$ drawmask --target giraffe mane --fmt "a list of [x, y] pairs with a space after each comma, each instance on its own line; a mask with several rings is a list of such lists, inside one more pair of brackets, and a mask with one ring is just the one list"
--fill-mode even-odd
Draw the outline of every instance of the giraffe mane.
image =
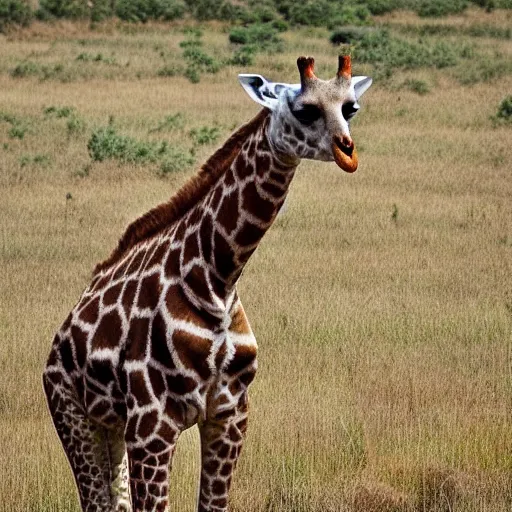
[[230, 136], [226, 142], [201, 166], [200, 170], [187, 181], [182, 186], [168, 201], [153, 208], [129, 224], [119, 241], [117, 246], [107, 259], [97, 264], [93, 271], [94, 275], [118, 262], [125, 253], [139, 243], [151, 238], [180, 218], [203, 199], [216, 181], [227, 171], [240, 151], [243, 144], [249, 135], [257, 130], [266, 120], [271, 111], [265, 108], [261, 111], [250, 121], [242, 126]]

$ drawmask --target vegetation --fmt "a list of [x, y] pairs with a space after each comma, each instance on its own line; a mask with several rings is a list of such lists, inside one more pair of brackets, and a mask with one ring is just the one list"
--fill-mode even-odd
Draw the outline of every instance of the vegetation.
[[[92, 134], [87, 145], [87, 148], [93, 161], [101, 162], [107, 159], [113, 159], [118, 160], [124, 163], [141, 164], [163, 162], [167, 162], [182, 152], [171, 147], [166, 141], [157, 142], [153, 141], [141, 141], [128, 136], [118, 134], [115, 126], [109, 125], [109, 126], [96, 129]], [[180, 158], [180, 162], [191, 164], [194, 162], [194, 158]]]
[[226, 0], [120, 0], [114, 2], [107, 0], [97, 0], [93, 3], [80, 0], [39, 0], [39, 5], [34, 14], [27, 0], [0, 0], [0, 30], [4, 30], [8, 24], [27, 25], [35, 14], [40, 20], [48, 20], [56, 18], [67, 18], [72, 19], [87, 18], [95, 23], [114, 16], [122, 20], [133, 22], [146, 22], [150, 20], [161, 20], [194, 19], [199, 21], [218, 20], [234, 24], [273, 24], [282, 28], [288, 25], [326, 27], [332, 29], [347, 25], [359, 25], [371, 23], [370, 15], [381, 15], [400, 9], [414, 10], [421, 17], [436, 18], [464, 12], [469, 5], [476, 5], [490, 13], [497, 8], [512, 8], [512, 0], [346, 0], [342, 2], [335, 0], [306, 0], [302, 2], [296, 2], [289, 0], [268, 0], [262, 3], [251, 0], [236, 1]]
[[502, 100], [498, 108], [496, 115], [492, 117], [496, 124], [507, 124], [512, 125], [512, 95], [509, 95]]
[[[232, 512], [510, 512], [512, 434], [510, 361], [512, 330], [511, 97], [509, 11], [486, 12], [470, 5], [462, 16], [424, 19], [406, 11], [357, 27], [350, 41], [354, 73], [376, 78], [350, 128], [361, 160], [357, 173], [348, 176], [331, 163], [303, 161], [291, 186], [286, 212], [277, 219], [242, 275], [239, 291], [259, 344], [259, 371], [251, 387], [248, 435], [234, 479]], [[236, 83], [237, 72], [256, 72], [278, 81], [298, 83], [296, 57], [303, 54], [316, 56], [316, 73], [323, 78], [334, 76], [340, 48], [329, 41], [330, 28], [293, 26], [287, 13], [294, 1], [259, 2], [257, 21], [242, 21], [257, 10], [256, 3], [237, 3], [229, 22], [201, 22], [201, 33], [194, 21], [140, 24], [108, 21], [91, 28], [89, 22], [54, 22], [50, 31], [42, 23], [0, 37], [0, 189], [0, 298], [0, 509], [10, 512], [78, 512], [79, 506], [70, 470], [51, 424], [41, 388], [41, 373], [55, 332], [89, 281], [92, 267], [110, 253], [129, 221], [170, 197], [230, 133], [259, 110]], [[171, 479], [170, 510], [192, 512], [197, 494], [199, 440], [196, 428], [180, 437]], [[253, 65], [231, 62], [253, 43], [231, 43], [228, 37], [233, 28], [275, 23], [271, 16], [289, 24], [287, 32], [278, 32], [281, 50], [245, 50]], [[199, 68], [200, 84], [192, 84], [182, 75], [193, 60], [183, 55], [192, 46], [221, 66], [215, 74]], [[371, 12], [400, 2], [383, 0], [365, 3]], [[434, 56], [450, 64], [440, 68]], [[185, 2], [186, 17], [193, 3]]]
[[8, 25], [13, 24], [23, 26], [27, 26], [31, 21], [33, 15], [29, 3], [23, 0], [0, 0], [0, 33], [4, 31]]

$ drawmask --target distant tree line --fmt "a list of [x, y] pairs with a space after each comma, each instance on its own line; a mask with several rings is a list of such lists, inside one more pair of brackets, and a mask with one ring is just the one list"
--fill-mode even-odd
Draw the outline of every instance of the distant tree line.
[[345, 25], [365, 25], [372, 15], [379, 15], [399, 9], [410, 9], [422, 16], [438, 17], [461, 12], [471, 4], [475, 4], [489, 11], [498, 8], [512, 8], [512, 0], [303, 0], [248, 0], [232, 2], [228, 0], [40, 0], [37, 10], [32, 8], [29, 0], [0, 0], [0, 32], [9, 24], [26, 26], [35, 18], [42, 20], [49, 20], [58, 18], [77, 19], [89, 19], [95, 23], [111, 17], [134, 22], [144, 22], [151, 19], [167, 21], [186, 18], [200, 20], [219, 20], [241, 25], [248, 25], [254, 23], [269, 23], [280, 24], [279, 31], [290, 25], [303, 25], [322, 26], [330, 29]]

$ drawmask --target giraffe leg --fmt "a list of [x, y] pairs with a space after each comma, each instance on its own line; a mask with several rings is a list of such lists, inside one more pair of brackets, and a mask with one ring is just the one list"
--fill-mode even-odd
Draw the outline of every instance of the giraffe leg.
[[156, 410], [150, 413], [142, 414], [133, 412], [130, 418], [130, 410], [125, 435], [129, 467], [129, 475], [133, 512], [167, 512], [168, 500], [168, 485], [170, 468], [180, 430], [173, 424], [168, 423], [169, 418], [155, 420], [157, 416]]
[[57, 432], [71, 467], [79, 493], [81, 505], [84, 512], [112, 512], [110, 489], [110, 476], [109, 453], [107, 439], [104, 429], [90, 420], [75, 397], [71, 387], [63, 375], [55, 371], [46, 371], [43, 377], [43, 383], [51, 415]]
[[128, 456], [126, 452], [126, 447], [124, 439], [124, 432], [120, 429], [107, 432], [107, 439], [109, 452], [110, 468], [110, 482], [112, 502], [112, 510], [116, 512], [132, 512], [129, 482]]
[[207, 420], [200, 427], [202, 462], [198, 509], [199, 512], [223, 512], [227, 510], [228, 500], [228, 494], [234, 469], [241, 450], [246, 430], [248, 410], [247, 405], [247, 392], [244, 391], [236, 408], [228, 411], [219, 413], [216, 417]]

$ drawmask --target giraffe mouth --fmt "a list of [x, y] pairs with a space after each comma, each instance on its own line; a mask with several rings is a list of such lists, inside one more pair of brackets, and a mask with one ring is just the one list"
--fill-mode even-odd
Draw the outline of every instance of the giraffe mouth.
[[340, 147], [336, 140], [332, 144], [332, 153], [337, 166], [344, 170], [346, 172], [354, 172], [357, 168], [358, 163], [357, 153], [356, 149], [353, 144], [350, 148], [344, 147]]
[[335, 162], [340, 168], [349, 173], [352, 173], [356, 171], [358, 166], [358, 157], [357, 152], [352, 141], [348, 139], [338, 137], [334, 137], [332, 144], [332, 151]]

